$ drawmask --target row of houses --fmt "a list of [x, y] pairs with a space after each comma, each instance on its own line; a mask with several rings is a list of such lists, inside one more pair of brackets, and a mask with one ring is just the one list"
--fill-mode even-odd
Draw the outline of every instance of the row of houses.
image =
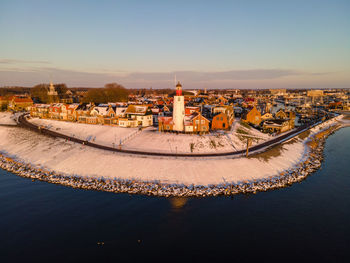
[[[173, 126], [172, 117], [167, 116], [171, 113], [171, 109], [164, 107], [151, 107], [151, 105], [137, 105], [133, 104], [129, 105], [112, 103], [95, 105], [92, 103], [71, 104], [55, 103], [53, 104], [34, 104], [30, 109], [30, 115], [33, 117], [90, 124], [114, 125], [122, 127], [143, 127], [152, 126], [154, 122], [157, 123], [160, 131], [173, 131]], [[189, 133], [208, 132], [210, 129], [215, 130], [226, 130], [230, 128], [234, 119], [234, 114], [232, 106], [220, 106], [211, 108], [211, 114], [207, 115], [207, 118], [202, 115], [200, 107], [186, 107], [184, 120], [185, 132]]]
[[29, 96], [21, 95], [15, 95], [13, 96], [0, 96], [0, 109], [16, 111], [24, 111], [29, 110], [32, 105], [33, 105], [33, 101]]
[[148, 105], [131, 105], [127, 106], [123, 103], [119, 104], [114, 103], [102, 104], [96, 105], [92, 103], [71, 104], [57, 103], [54, 104], [34, 104], [30, 110], [30, 116], [35, 117], [44, 118], [57, 120], [77, 122], [80, 123], [93, 124], [114, 125], [124, 127], [145, 127], [153, 125], [152, 112]]
[[267, 112], [262, 114], [255, 106], [244, 113], [241, 118], [242, 121], [255, 126], [260, 126], [263, 132], [270, 133], [280, 133], [285, 132], [294, 128], [295, 126], [296, 113], [293, 111], [284, 111], [281, 109], [274, 114]]

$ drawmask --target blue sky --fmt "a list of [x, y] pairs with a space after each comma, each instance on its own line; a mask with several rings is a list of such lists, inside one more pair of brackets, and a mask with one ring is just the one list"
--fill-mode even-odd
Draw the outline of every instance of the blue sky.
[[109, 1], [12, 1], [1, 0], [0, 5], [0, 85], [24, 85], [28, 86], [49, 81], [64, 82], [71, 86], [102, 86], [108, 82], [115, 81], [129, 88], [167, 88], [172, 87], [175, 74], [182, 81], [185, 88], [315, 88], [350, 87], [350, 1], [342, 0], [324, 1], [320, 0], [286, 1], [252, 1]]

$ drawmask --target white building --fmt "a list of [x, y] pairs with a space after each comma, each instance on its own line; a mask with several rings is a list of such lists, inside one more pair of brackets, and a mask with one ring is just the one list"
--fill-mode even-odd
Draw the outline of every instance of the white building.
[[125, 113], [126, 118], [123, 118], [119, 120], [119, 125], [122, 126], [120, 121], [123, 121], [128, 120], [130, 125], [133, 127], [134, 123], [131, 121], [135, 120], [138, 125], [143, 127], [152, 126], [153, 124], [152, 112], [148, 105], [129, 105], [125, 111], [124, 115]]
[[185, 114], [184, 101], [184, 97], [182, 94], [182, 87], [179, 81], [178, 84], [176, 86], [176, 96], [174, 96], [173, 111], [173, 123], [174, 123], [173, 127], [173, 131], [180, 131], [180, 132], [184, 131], [184, 120]]
[[50, 82], [50, 85], [48, 93], [49, 96], [57, 96], [58, 95], [57, 91], [56, 91], [54, 86], [52, 82]]

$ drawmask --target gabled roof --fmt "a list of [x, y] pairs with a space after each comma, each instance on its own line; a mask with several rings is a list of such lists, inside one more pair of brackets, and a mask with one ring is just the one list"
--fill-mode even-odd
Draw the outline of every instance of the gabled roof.
[[61, 103], [55, 103], [50, 105], [52, 106], [50, 107], [55, 108], [59, 108], [63, 106], [67, 106], [65, 104]]
[[225, 113], [221, 112], [216, 112], [218, 113], [215, 113], [214, 112], [213, 117], [219, 116], [217, 115], [222, 115], [227, 116]]
[[288, 119], [270, 119], [272, 120], [268, 120], [264, 122], [264, 124], [269, 125], [275, 126], [279, 126], [288, 121]]
[[33, 107], [40, 108], [49, 108], [50, 106], [50, 104], [34, 104]]
[[79, 105], [76, 109], [76, 110], [80, 110], [85, 111], [90, 109], [92, 105], [89, 103], [83, 103]]
[[124, 114], [127, 108], [125, 107], [116, 107], [115, 110], [117, 116], [122, 115]]
[[107, 106], [95, 106], [93, 110], [94, 110], [100, 114], [101, 115], [107, 115], [109, 107]]
[[161, 122], [165, 124], [173, 124], [173, 117], [158, 117], [158, 122]]
[[264, 113], [262, 116], [262, 117], [265, 116], [269, 116], [267, 115], [272, 116], [273, 116], [272, 113], [268, 112]]
[[186, 106], [185, 109], [185, 115], [190, 115], [194, 112], [196, 112], [200, 110], [200, 107], [192, 106]]
[[18, 103], [33, 103], [32, 99], [28, 97], [18, 97], [16, 96], [13, 98], [13, 102]]
[[129, 105], [125, 112], [125, 114], [144, 115], [145, 115], [149, 107], [148, 105]]
[[72, 103], [74, 104], [69, 104], [68, 107], [70, 109], [75, 109], [80, 105], [77, 103]]
[[209, 120], [199, 113], [198, 112], [194, 112], [193, 114], [185, 116], [184, 118], [184, 122], [185, 126], [193, 125], [193, 120], [194, 120], [200, 117], [201, 121], [202, 119], [207, 121], [210, 122]]

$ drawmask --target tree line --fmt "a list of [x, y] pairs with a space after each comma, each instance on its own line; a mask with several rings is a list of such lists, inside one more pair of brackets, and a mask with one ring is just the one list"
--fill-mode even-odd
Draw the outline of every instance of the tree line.
[[[83, 102], [93, 102], [97, 104], [102, 103], [114, 102], [121, 101], [127, 101], [129, 92], [122, 85], [115, 83], [109, 83], [104, 86], [104, 88], [89, 88], [88, 90], [81, 100]], [[49, 84], [40, 84], [33, 87], [30, 91], [32, 98], [41, 103], [48, 103], [57, 102], [61, 99], [68, 97], [67, 93], [68, 89], [66, 84], [55, 84], [54, 87], [58, 94], [57, 96], [49, 96], [48, 94], [49, 88]]]
[[106, 103], [111, 102], [124, 102], [128, 101], [128, 99], [129, 91], [121, 85], [116, 83], [109, 83], [104, 86], [104, 88], [93, 88], [88, 90], [87, 94], [83, 97], [83, 102]]
[[58, 96], [49, 96], [48, 94], [49, 88], [49, 84], [41, 84], [35, 85], [32, 89], [31, 87], [30, 93], [31, 97], [36, 101], [42, 103], [48, 103], [57, 102], [61, 99], [67, 96], [66, 93], [68, 90], [66, 84], [62, 83], [58, 84], [54, 85], [56, 91], [57, 91]]

